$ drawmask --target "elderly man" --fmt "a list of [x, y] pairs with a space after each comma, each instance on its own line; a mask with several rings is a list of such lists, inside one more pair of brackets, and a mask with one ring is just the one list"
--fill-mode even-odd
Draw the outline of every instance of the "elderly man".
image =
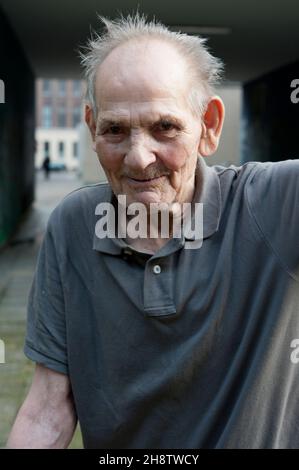
[[[31, 389], [18, 414], [7, 447], [64, 448], [70, 443], [78, 418], [86, 448], [275, 448], [297, 447], [299, 442], [299, 367], [296, 363], [296, 340], [299, 336], [298, 241], [298, 204], [299, 161], [275, 163], [251, 163], [238, 167], [208, 167], [203, 160], [217, 149], [224, 117], [224, 105], [213, 89], [222, 65], [209, 54], [202, 39], [172, 32], [159, 24], [149, 23], [138, 16], [113, 22], [105, 20], [106, 34], [93, 38], [83, 59], [88, 83], [86, 118], [92, 137], [94, 149], [107, 175], [108, 183], [81, 188], [68, 195], [52, 214], [41, 250], [28, 308], [28, 329], [24, 353], [37, 364]], [[188, 233], [172, 231], [164, 238], [158, 222], [156, 236], [133, 237], [130, 233], [114, 237], [101, 237], [95, 232], [99, 204], [111, 203], [118, 214], [118, 196], [126, 196], [125, 208], [138, 203], [146, 207], [146, 219], [152, 204], [169, 208], [169, 219], [178, 219], [178, 209], [185, 204], [203, 204], [202, 241], [195, 249], [187, 249]], [[125, 227], [131, 220], [132, 212], [125, 215]]]

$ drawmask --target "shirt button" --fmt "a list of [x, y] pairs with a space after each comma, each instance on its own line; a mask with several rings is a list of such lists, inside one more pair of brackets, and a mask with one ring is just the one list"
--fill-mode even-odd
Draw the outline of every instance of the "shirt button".
[[156, 274], [160, 274], [161, 272], [161, 267], [159, 265], [155, 265], [153, 268], [153, 272]]

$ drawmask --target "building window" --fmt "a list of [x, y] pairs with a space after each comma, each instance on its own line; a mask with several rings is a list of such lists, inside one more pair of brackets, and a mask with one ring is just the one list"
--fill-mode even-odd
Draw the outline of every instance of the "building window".
[[49, 97], [51, 94], [51, 81], [49, 80], [42, 80], [42, 90], [43, 96], [45, 96]]
[[47, 141], [45, 141], [44, 144], [44, 157], [46, 157], [50, 156], [50, 143]]
[[65, 96], [66, 94], [66, 81], [64, 80], [59, 80], [58, 85], [58, 92], [59, 96]]
[[66, 127], [66, 108], [64, 107], [59, 107], [58, 110], [58, 127], [62, 127], [62, 128]]
[[59, 158], [63, 158], [62, 159], [64, 158], [65, 150], [65, 146], [64, 142], [59, 142], [58, 145], [58, 152]]
[[73, 111], [73, 117], [72, 115], [73, 121], [73, 127], [76, 127], [81, 121], [82, 120], [81, 107], [75, 107]]
[[73, 145], [73, 156], [74, 158], [78, 158], [78, 142], [74, 142]]
[[79, 80], [73, 80], [73, 95], [77, 97], [81, 97], [81, 81]]
[[52, 110], [51, 106], [43, 106], [42, 111], [42, 127], [47, 128], [53, 127], [52, 126]]

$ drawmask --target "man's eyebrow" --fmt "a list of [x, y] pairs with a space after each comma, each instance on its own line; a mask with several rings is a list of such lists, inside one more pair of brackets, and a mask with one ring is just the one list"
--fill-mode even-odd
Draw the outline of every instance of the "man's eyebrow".
[[157, 124], [166, 121], [176, 125], [180, 127], [184, 127], [184, 124], [182, 120], [177, 117], [170, 114], [166, 114], [164, 115], [160, 115], [158, 119], [153, 122], [153, 124]]
[[[162, 122], [169, 122], [179, 127], [184, 128], [184, 122], [176, 116], [169, 114], [161, 114], [154, 119], [149, 117], [147, 120], [147, 125], [154, 126]], [[101, 128], [111, 125], [119, 124], [129, 126], [130, 124], [130, 119], [126, 116], [114, 116], [116, 117], [111, 116], [107, 117], [103, 116], [99, 116], [98, 121], [98, 126]]]
[[109, 125], [113, 124], [126, 122], [126, 123], [130, 122], [128, 118], [120, 117], [99, 117], [98, 120], [98, 125], [100, 126]]

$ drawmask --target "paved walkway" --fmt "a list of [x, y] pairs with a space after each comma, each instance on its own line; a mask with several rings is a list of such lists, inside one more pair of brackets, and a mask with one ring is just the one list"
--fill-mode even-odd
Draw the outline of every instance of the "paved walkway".
[[[23, 355], [23, 349], [26, 320], [26, 309], [27, 299], [33, 276], [38, 252], [49, 214], [61, 199], [68, 193], [81, 185], [79, 181], [74, 174], [66, 173], [52, 173], [50, 179], [45, 181], [42, 174], [37, 174], [36, 189], [36, 201], [24, 218], [16, 235], [9, 246], [5, 250], [0, 252], [0, 339], [5, 343], [5, 364], [0, 363], [0, 448], [4, 446], [16, 414], [30, 386], [34, 365]], [[70, 447], [75, 448], [82, 447], [81, 437], [78, 429]]]

